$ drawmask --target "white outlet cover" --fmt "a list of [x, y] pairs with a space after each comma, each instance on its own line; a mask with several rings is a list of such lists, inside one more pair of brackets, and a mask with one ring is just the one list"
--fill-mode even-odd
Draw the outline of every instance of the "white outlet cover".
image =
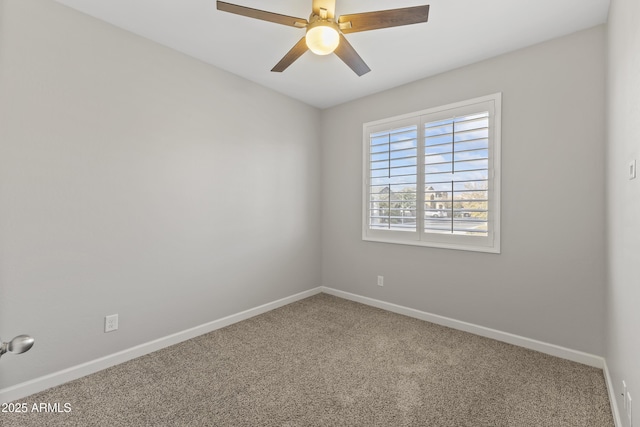
[[104, 329], [104, 333], [114, 331], [118, 329], [118, 314], [113, 314], [115, 315], [109, 315], [105, 317], [105, 322]]

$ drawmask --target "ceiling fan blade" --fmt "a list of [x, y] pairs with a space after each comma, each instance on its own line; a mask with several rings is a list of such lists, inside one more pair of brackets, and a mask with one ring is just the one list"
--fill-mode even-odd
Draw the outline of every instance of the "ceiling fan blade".
[[[391, 27], [427, 22], [429, 11], [429, 5], [379, 11], [345, 15], [339, 16], [338, 23], [343, 33], [349, 33], [372, 30]], [[350, 22], [350, 25], [346, 24]]]
[[217, 1], [217, 9], [223, 11], [257, 19], [299, 28], [303, 28], [307, 26], [308, 22], [306, 19], [293, 17], [265, 11], [219, 1]]
[[335, 17], [335, 4], [336, 0], [312, 0], [312, 9], [314, 14], [320, 15], [320, 9], [322, 8], [327, 10], [327, 17], [331, 19]]
[[306, 42], [306, 36], [299, 40], [290, 51], [275, 65], [271, 71], [274, 72], [282, 72], [287, 68], [296, 60], [303, 54], [308, 50]]
[[348, 42], [344, 36], [340, 33], [340, 41], [338, 46], [335, 50], [334, 53], [346, 64], [359, 76], [361, 76], [371, 71], [367, 65], [358, 54], [355, 50]]

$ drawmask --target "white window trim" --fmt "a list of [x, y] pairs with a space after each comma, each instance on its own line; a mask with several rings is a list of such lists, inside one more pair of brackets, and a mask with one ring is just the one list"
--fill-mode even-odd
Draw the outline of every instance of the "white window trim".
[[[402, 115], [363, 124], [363, 162], [362, 239], [368, 241], [421, 246], [493, 253], [500, 253], [501, 169], [501, 93], [494, 94]], [[370, 144], [369, 135], [374, 132], [387, 129], [391, 126], [416, 123], [419, 127], [418, 139], [423, 140], [422, 134], [425, 121], [424, 116], [430, 116], [428, 122], [437, 120], [438, 116], [450, 116], [450, 110], [458, 110], [455, 115], [462, 115], [480, 111], [488, 107], [490, 112], [489, 123], [489, 151], [489, 209], [488, 236], [453, 235], [434, 233], [424, 233], [422, 229], [424, 204], [424, 191], [418, 191], [417, 202], [419, 207], [420, 217], [417, 221], [417, 231], [378, 230], [369, 228], [369, 224]], [[418, 161], [417, 176], [424, 175], [423, 162]], [[418, 143], [418, 158], [424, 157], [424, 146]], [[479, 103], [487, 106], [480, 107]], [[421, 184], [420, 177], [418, 183]]]

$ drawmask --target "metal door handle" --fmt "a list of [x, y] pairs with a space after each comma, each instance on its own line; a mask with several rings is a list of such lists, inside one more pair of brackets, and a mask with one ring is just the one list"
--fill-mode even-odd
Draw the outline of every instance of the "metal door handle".
[[0, 349], [0, 357], [7, 352], [11, 352], [17, 354], [23, 353], [29, 350], [33, 346], [35, 339], [27, 335], [19, 335], [14, 338], [8, 342], [2, 342]]

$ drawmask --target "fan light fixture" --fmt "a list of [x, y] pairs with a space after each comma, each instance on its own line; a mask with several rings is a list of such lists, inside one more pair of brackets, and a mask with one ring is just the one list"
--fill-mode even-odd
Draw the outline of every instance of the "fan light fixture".
[[333, 52], [350, 68], [360, 77], [371, 70], [345, 38], [344, 34], [427, 22], [429, 13], [429, 5], [425, 5], [403, 8], [335, 16], [335, 6], [336, 0], [311, 0], [312, 11], [308, 20], [233, 4], [217, 0], [217, 10], [301, 29], [305, 27], [306, 33], [285, 55], [270, 71], [275, 72], [282, 72], [309, 50], [318, 55], [327, 55]]
[[318, 20], [309, 25], [306, 35], [306, 43], [308, 48], [314, 53], [318, 55], [327, 55], [333, 52], [337, 47], [340, 41], [338, 28], [336, 24], [330, 21], [322, 20]]

